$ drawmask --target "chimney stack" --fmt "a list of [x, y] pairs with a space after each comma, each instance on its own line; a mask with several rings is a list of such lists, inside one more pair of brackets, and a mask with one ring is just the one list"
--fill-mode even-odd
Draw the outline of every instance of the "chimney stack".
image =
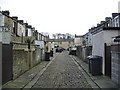
[[28, 23], [23, 23], [27, 26], [28, 26]]
[[35, 30], [35, 27], [32, 27], [33, 30]]
[[3, 14], [9, 16], [10, 14], [9, 10], [5, 10], [7, 11], [2, 11]]
[[30, 25], [26, 26], [29, 28], [32, 28], [32, 26]]
[[102, 21], [100, 23], [102, 24], [106, 21]]
[[91, 30], [93, 29], [89, 29], [89, 32], [93, 31]]
[[120, 14], [117, 13], [112, 13], [112, 18], [114, 18]]
[[107, 17], [106, 16], [105, 21], [108, 21], [112, 19], [111, 17]]
[[97, 26], [98, 27], [100, 25], [102, 25], [98, 23]]
[[23, 24], [23, 20], [19, 20], [20, 23]]
[[17, 20], [18, 20], [18, 17], [17, 16], [13, 16], [12, 19]]

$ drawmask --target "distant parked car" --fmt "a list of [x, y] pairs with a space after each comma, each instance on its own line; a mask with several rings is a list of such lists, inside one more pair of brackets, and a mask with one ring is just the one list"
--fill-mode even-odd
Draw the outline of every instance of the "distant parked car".
[[56, 52], [61, 52], [65, 50], [66, 49], [62, 47], [58, 47], [57, 49], [56, 47]]
[[69, 51], [69, 55], [76, 55], [76, 52], [77, 48], [75, 47], [71, 47]]

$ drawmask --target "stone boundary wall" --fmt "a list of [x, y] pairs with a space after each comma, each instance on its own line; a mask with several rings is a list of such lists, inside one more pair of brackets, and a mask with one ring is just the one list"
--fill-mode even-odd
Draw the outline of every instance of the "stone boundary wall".
[[81, 46], [77, 46], [77, 49], [76, 54], [78, 57], [78, 58], [82, 59], [82, 47]]
[[13, 50], [13, 78], [16, 78], [17, 77], [29, 69], [29, 63], [28, 56], [28, 52], [23, 50]]
[[89, 46], [85, 47], [81, 46], [77, 46], [77, 50], [76, 53], [79, 58], [85, 61], [87, 61], [87, 56], [92, 55], [92, 47]]
[[32, 36], [30, 37], [11, 37], [11, 42], [16, 43], [26, 43], [24, 42], [28, 39], [34, 40], [35, 42], [36, 38]]
[[43, 51], [41, 54], [41, 48], [40, 50], [39, 46], [31, 45], [30, 47], [32, 48], [28, 49], [28, 45], [26, 44], [15, 44], [14, 42], [13, 47], [13, 79], [17, 78], [19, 76], [28, 70], [41, 62], [43, 60], [41, 58], [43, 54]]

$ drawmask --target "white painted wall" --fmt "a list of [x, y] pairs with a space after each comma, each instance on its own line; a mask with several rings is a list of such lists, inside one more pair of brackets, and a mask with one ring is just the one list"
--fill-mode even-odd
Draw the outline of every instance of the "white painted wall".
[[98, 55], [103, 57], [103, 64], [102, 62], [103, 66], [103, 75], [104, 73], [105, 62], [104, 64], [105, 59], [104, 54], [105, 56], [104, 44], [107, 43], [107, 45], [111, 45], [112, 43], [112, 37], [118, 36], [118, 35], [120, 32], [120, 31], [116, 30], [105, 30], [107, 31], [102, 31], [98, 33], [93, 35], [93, 40], [92, 38], [93, 42], [92, 41], [93, 46], [92, 55]]
[[4, 26], [4, 15], [1, 14], [3, 13], [0, 13], [0, 42], [2, 42], [2, 35], [1, 30], [2, 32], [2, 27], [1, 26]]
[[92, 45], [92, 35], [89, 31], [88, 38], [87, 45], [90, 46]]
[[17, 35], [22, 36], [22, 30], [21, 25], [22, 24], [18, 23], [18, 28]]
[[102, 72], [103, 70], [103, 75], [104, 73], [104, 31], [102, 31], [98, 33], [93, 35], [93, 40], [92, 38], [93, 42], [93, 46], [92, 55], [96, 55], [101, 56], [103, 57], [102, 66], [103, 64], [102, 68], [103, 66]]
[[10, 44], [11, 38], [11, 33], [9, 32], [0, 32], [0, 42], [4, 43], [5, 44]]
[[74, 44], [77, 46], [81, 46], [82, 45], [82, 41], [83, 41], [82, 37], [78, 37], [74, 39]]
[[3, 16], [0, 12], [0, 26], [4, 26], [4, 14]]
[[104, 32], [104, 39], [105, 43], [110, 44], [112, 44], [112, 37], [114, 37], [120, 35], [120, 31], [118, 30], [108, 30], [110, 31], [107, 30], [105, 31]]
[[0, 42], [2, 42], [2, 32], [0, 32]]
[[93, 35], [93, 48], [92, 55], [96, 55], [103, 56], [103, 52], [102, 54], [103, 50], [104, 44], [104, 32], [102, 32], [104, 31], [100, 32], [96, 34]]
[[22, 29], [23, 35], [24, 37], [26, 32], [25, 31], [25, 25], [22, 25]]
[[45, 38], [46, 37], [42, 36], [42, 40], [45, 40]]
[[54, 48], [54, 42], [51, 43], [51, 48]]
[[17, 34], [20, 36], [22, 36], [22, 33], [24, 37], [25, 35], [25, 26], [19, 23], [18, 24], [18, 30]]
[[37, 36], [38, 40], [40, 40], [39, 32]]
[[32, 31], [29, 27], [28, 30], [28, 36], [32, 36]]
[[1, 26], [4, 26], [4, 14], [3, 16], [1, 12], [0, 14], [0, 42], [7, 44], [9, 44], [11, 40], [11, 33], [9, 32], [4, 32], [2, 31], [3, 29]]
[[82, 38], [85, 40], [85, 44], [88, 46], [92, 46], [92, 36], [91, 32], [89, 32]]
[[44, 48], [44, 41], [41, 41], [35, 40], [35, 45], [39, 45], [41, 49]]
[[112, 21], [112, 26], [115, 27], [120, 27], [119, 20], [119, 16], [116, 16]]

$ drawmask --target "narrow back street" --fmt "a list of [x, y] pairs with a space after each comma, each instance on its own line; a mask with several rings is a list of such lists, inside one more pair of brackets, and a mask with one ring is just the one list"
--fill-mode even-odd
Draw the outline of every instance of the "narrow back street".
[[77, 59], [77, 57], [71, 55], [70, 56], [68, 51], [64, 51], [60, 53], [54, 53], [54, 56], [50, 58], [50, 61], [42, 61], [41, 63], [34, 67], [29, 70], [19, 77], [3, 85], [2, 89], [7, 89], [11, 88], [11, 89], [15, 88], [16, 89], [33, 89], [33, 90], [37, 88], [49, 88], [47, 89], [54, 88], [87, 88], [91, 89], [98, 88], [96, 89], [101, 90], [101, 88], [113, 88], [115, 89], [117, 87], [116, 84], [113, 83], [109, 80], [111, 79], [106, 78], [103, 76], [92, 77], [92, 76], [88, 74], [88, 65], [86, 64], [81, 60]]
[[37, 89], [41, 88], [46, 89], [71, 89], [79, 89], [83, 88], [90, 89], [97, 89], [101, 90], [108, 89], [116, 89], [120, 90], [120, 0], [101, 0], [97, 1], [77, 0], [0, 0], [0, 89], [18, 89], [23, 90], [30, 89]]
[[56, 56], [56, 57], [48, 67], [45, 71], [39, 78], [38, 80], [33, 87], [34, 88], [90, 88], [90, 86], [86, 81], [80, 70], [79, 70], [77, 66], [74, 62], [72, 58], [69, 56], [67, 51], [65, 51], [61, 53]]

